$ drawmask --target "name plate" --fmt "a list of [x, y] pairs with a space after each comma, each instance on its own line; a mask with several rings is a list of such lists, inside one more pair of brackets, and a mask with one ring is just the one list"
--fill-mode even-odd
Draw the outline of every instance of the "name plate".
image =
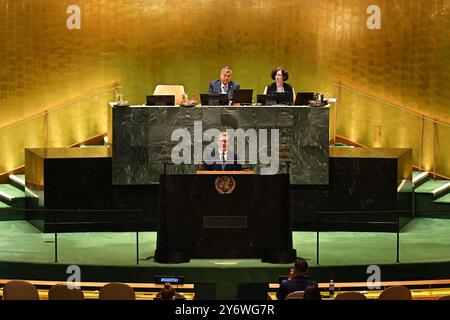
[[206, 229], [247, 229], [247, 216], [203, 216], [203, 228]]

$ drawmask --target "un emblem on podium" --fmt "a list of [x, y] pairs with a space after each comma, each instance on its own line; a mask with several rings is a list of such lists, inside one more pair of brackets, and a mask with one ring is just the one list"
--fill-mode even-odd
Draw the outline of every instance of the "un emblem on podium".
[[230, 194], [234, 191], [236, 184], [235, 180], [233, 177], [227, 176], [220, 176], [216, 178], [215, 183], [215, 187], [217, 191], [219, 194], [224, 195]]

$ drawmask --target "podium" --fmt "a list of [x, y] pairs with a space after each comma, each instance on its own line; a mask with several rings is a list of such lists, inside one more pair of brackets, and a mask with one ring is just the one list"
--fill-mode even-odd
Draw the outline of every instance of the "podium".
[[260, 259], [264, 262], [275, 263], [289, 263], [295, 260], [296, 252], [292, 246], [292, 236], [289, 213], [289, 174], [271, 175], [257, 175], [244, 171], [219, 171], [217, 172], [198, 172], [204, 174], [177, 174], [160, 176], [160, 216], [157, 237], [157, 248], [155, 252], [155, 261], [162, 263], [177, 263], [188, 262], [192, 259]]

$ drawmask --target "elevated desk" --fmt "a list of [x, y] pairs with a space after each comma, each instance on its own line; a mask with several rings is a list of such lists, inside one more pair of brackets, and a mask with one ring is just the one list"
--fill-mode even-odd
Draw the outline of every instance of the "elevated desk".
[[[26, 214], [27, 220], [40, 230], [44, 232], [73, 232], [96, 231], [140, 231], [156, 229], [158, 187], [150, 185], [130, 186], [116, 186], [112, 184], [111, 167], [112, 149], [104, 147], [95, 147], [91, 148], [35, 148], [25, 149], [26, 200], [28, 209], [39, 209], [43, 211], [33, 211]], [[43, 209], [57, 210], [52, 211]]]
[[[404, 190], [400, 187], [404, 179], [411, 185], [412, 173], [412, 149], [402, 148], [347, 148], [329, 147], [330, 161], [330, 186], [319, 186], [291, 185], [291, 206], [294, 230], [316, 231], [317, 225], [315, 212], [338, 212], [334, 214], [324, 214], [320, 216], [320, 231], [374, 231], [395, 232], [397, 228], [397, 216], [387, 211], [404, 210], [411, 210], [412, 198], [411, 190]], [[400, 228], [410, 221], [411, 213], [400, 216]], [[350, 214], [345, 212], [381, 211], [376, 214], [372, 213]]]
[[[158, 184], [160, 175], [164, 172], [162, 159], [170, 159], [171, 148], [180, 141], [171, 141], [171, 135], [176, 129], [185, 128], [190, 132], [192, 143], [201, 141], [206, 130], [214, 128], [219, 129], [225, 128], [246, 130], [253, 129], [257, 133], [262, 129], [268, 130], [269, 134], [272, 129], [279, 129], [279, 154], [280, 162], [290, 161], [290, 184], [323, 185], [329, 184], [328, 160], [329, 130], [329, 107], [271, 106], [207, 106], [187, 108], [181, 107], [141, 106], [121, 107], [111, 107], [111, 118], [113, 138], [112, 143], [114, 152], [112, 156], [113, 184], [118, 185], [135, 185]], [[194, 122], [201, 122], [201, 132], [195, 135]], [[203, 148], [211, 142], [203, 140]], [[175, 171], [171, 173], [183, 173], [180, 171]]]

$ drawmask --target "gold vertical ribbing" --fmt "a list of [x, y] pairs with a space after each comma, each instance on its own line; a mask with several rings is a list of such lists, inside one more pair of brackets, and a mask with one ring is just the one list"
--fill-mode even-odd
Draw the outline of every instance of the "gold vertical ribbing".
[[[107, 130], [105, 107], [108, 99], [106, 95], [54, 113], [50, 112], [51, 106], [63, 104], [109, 83], [121, 82], [123, 98], [133, 104], [142, 104], [157, 84], [183, 84], [188, 95], [207, 92], [210, 80], [218, 79], [220, 68], [227, 64], [233, 67], [233, 78], [244, 88], [254, 88], [255, 98], [271, 82], [270, 73], [273, 67], [281, 65], [289, 69], [290, 81], [296, 92], [314, 91], [332, 95], [331, 83], [340, 83], [380, 99], [376, 101], [342, 89], [335, 107], [333, 137], [342, 136], [367, 146], [414, 148], [413, 161], [422, 168], [433, 168], [430, 148], [422, 146], [429, 144], [428, 125], [421, 129], [421, 119], [390, 109], [380, 101], [386, 101], [443, 123], [450, 123], [449, 59], [450, 45], [448, 38], [450, 6], [448, 0], [344, 0], [256, 0], [250, 1], [230, 0], [218, 11], [217, 2], [209, 0], [169, 1], [135, 0], [93, 1], [45, 0], [0, 0], [0, 173], [22, 165], [25, 130], [37, 130], [32, 146], [44, 145], [43, 119], [5, 133], [1, 128], [49, 109], [45, 145], [52, 146], [68, 145]], [[67, 6], [77, 4], [81, 10], [81, 30], [67, 30]], [[374, 3], [381, 8], [381, 29], [367, 29], [367, 8]], [[450, 168], [439, 158], [437, 170], [443, 170], [442, 174], [450, 176]], [[441, 143], [437, 155], [450, 154], [450, 145]]]

